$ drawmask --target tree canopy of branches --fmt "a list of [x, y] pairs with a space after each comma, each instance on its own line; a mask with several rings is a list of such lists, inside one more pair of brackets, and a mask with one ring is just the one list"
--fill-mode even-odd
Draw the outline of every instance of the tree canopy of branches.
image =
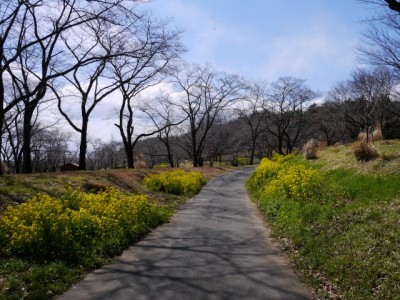
[[[98, 59], [94, 51], [77, 62], [65, 53], [74, 38], [81, 33], [86, 25], [97, 20], [112, 24], [122, 16], [130, 12], [135, 1], [115, 0], [96, 0], [90, 1], [68, 0], [63, 1], [51, 0], [17, 1], [6, 0], [1, 2], [0, 7], [0, 122], [2, 127], [5, 115], [15, 104], [23, 102], [24, 106], [23, 151], [23, 172], [28, 173], [32, 172], [30, 141], [32, 127], [31, 120], [35, 110], [40, 101], [45, 98], [49, 85], [54, 79], [64, 76], [79, 67], [90, 63]], [[11, 84], [15, 90], [14, 97], [5, 99], [5, 88], [6, 84]], [[81, 45], [77, 44], [73, 46], [76, 50]]]
[[360, 2], [378, 5], [384, 9], [378, 11], [383, 12], [377, 17], [369, 20], [370, 28], [364, 35], [363, 44], [358, 50], [361, 58], [368, 63], [377, 66], [383, 66], [388, 67], [395, 71], [398, 78], [400, 78], [400, 49], [399, 45], [400, 39], [400, 2], [393, 0], [381, 0], [377, 1], [367, 0], [361, 0]]
[[318, 95], [312, 89], [305, 85], [305, 80], [292, 77], [282, 77], [272, 84], [269, 93], [269, 102], [268, 109], [270, 112], [269, 116], [270, 116], [268, 133], [273, 136], [275, 141], [271, 143], [271, 147], [279, 154], [285, 154], [292, 153], [293, 149], [302, 141], [307, 123], [304, 114], [307, 102], [315, 98]]
[[248, 95], [235, 107], [235, 114], [243, 121], [243, 125], [249, 130], [244, 131], [242, 138], [248, 141], [248, 144], [250, 148], [250, 164], [253, 164], [255, 155], [256, 145], [262, 133], [265, 133], [269, 125], [268, 120], [269, 111], [268, 108], [268, 84], [265, 82], [258, 82], [250, 85], [248, 88]]
[[152, 24], [150, 20], [146, 21], [141, 29], [135, 31], [136, 40], [132, 43], [126, 42], [127, 37], [121, 40], [124, 46], [128, 48], [127, 55], [116, 57], [111, 62], [111, 68], [112, 76], [117, 80], [119, 91], [122, 97], [122, 101], [119, 110], [119, 122], [114, 125], [119, 129], [126, 154], [129, 169], [134, 167], [134, 149], [136, 144], [141, 138], [153, 135], [172, 125], [167, 123], [160, 127], [155, 127], [151, 130], [144, 132], [136, 133], [134, 121], [135, 110], [140, 110], [150, 118], [154, 123], [161, 124], [153, 121], [155, 121], [154, 110], [150, 111], [141, 104], [137, 96], [146, 89], [159, 83], [166, 76], [167, 72], [173, 65], [175, 61], [184, 50], [179, 41], [180, 32], [167, 31], [164, 24]]
[[199, 65], [185, 65], [172, 74], [175, 86], [180, 93], [179, 99], [171, 104], [182, 110], [187, 117], [189, 130], [185, 147], [192, 160], [194, 167], [202, 166], [202, 154], [206, 144], [206, 139], [211, 128], [216, 118], [221, 111], [234, 103], [243, 97], [242, 93], [244, 87], [243, 80], [235, 75], [217, 73], [208, 65], [203, 66]]

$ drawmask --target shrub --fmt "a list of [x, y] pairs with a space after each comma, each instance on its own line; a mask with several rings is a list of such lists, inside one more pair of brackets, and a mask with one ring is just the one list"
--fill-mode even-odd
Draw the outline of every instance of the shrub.
[[123, 195], [113, 188], [96, 194], [89, 194], [70, 188], [60, 199], [53, 198], [46, 195], [38, 195], [25, 203], [7, 208], [0, 218], [0, 255], [31, 259], [35, 261], [51, 261], [60, 260], [68, 262], [78, 262], [84, 257], [89, 257], [97, 253], [109, 252], [110, 248], [115, 251], [146, 233], [152, 228], [167, 220], [169, 215], [166, 210], [149, 202], [145, 196], [136, 196]]
[[237, 161], [238, 165], [245, 165], [249, 164], [249, 159], [246, 157], [237, 157]]
[[322, 176], [315, 170], [299, 164], [294, 165], [287, 165], [283, 168], [269, 181], [265, 187], [265, 195], [270, 195], [279, 194], [285, 198], [289, 198], [303, 202], [310, 200], [317, 194], [318, 190], [322, 183]]
[[82, 183], [81, 187], [84, 192], [95, 193], [101, 192], [107, 190], [107, 188], [110, 188], [110, 185], [108, 184], [103, 183], [99, 182], [85, 182], [83, 183]]
[[289, 164], [284, 163], [294, 157], [290, 155], [288, 156], [274, 156], [273, 158], [275, 161], [264, 158], [256, 169], [254, 173], [247, 183], [248, 187], [257, 198], [263, 199], [263, 201], [269, 201], [275, 198], [291, 199], [302, 202], [306, 202], [316, 197], [323, 180], [319, 172], [301, 164]]
[[248, 181], [247, 184], [250, 189], [255, 192], [259, 191], [261, 186], [265, 185], [268, 180], [276, 175], [278, 171], [282, 168], [282, 165], [278, 163], [267, 158], [263, 158], [260, 163], [251, 177]]
[[313, 139], [310, 139], [303, 147], [303, 155], [306, 160], [315, 159], [317, 158], [318, 143], [317, 140]]
[[354, 143], [353, 149], [353, 153], [357, 161], [364, 162], [366, 162], [374, 159], [379, 156], [379, 154], [376, 148], [372, 145], [371, 144], [364, 141], [362, 141], [355, 144]]
[[201, 188], [206, 182], [204, 178], [201, 173], [192, 171], [193, 172], [185, 172], [182, 170], [175, 171], [168, 171], [158, 174], [147, 176], [144, 180], [144, 184], [150, 189], [156, 192], [163, 192], [172, 194], [177, 195], [190, 195], [195, 194], [199, 192]]

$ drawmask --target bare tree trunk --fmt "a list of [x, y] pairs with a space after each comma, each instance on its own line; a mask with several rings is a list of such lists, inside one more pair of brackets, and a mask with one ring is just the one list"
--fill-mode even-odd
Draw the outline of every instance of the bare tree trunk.
[[82, 121], [82, 126], [80, 134], [80, 141], [79, 160], [79, 170], [86, 170], [86, 163], [87, 143], [87, 135], [88, 123], [88, 119], [86, 118], [85, 117]]
[[[3, 79], [4, 78], [0, 77], [0, 149], [2, 149], [2, 142], [3, 144], [2, 138], [3, 134], [4, 114], [4, 86]], [[0, 70], [2, 67], [1, 62], [2, 44], [1, 37], [0, 39]], [[3, 175], [3, 171], [1, 167], [0, 170], [0, 176]], [[0, 165], [1, 163], [1, 156], [0, 158]]]
[[27, 105], [29, 106], [26, 106], [24, 111], [23, 126], [23, 140], [22, 153], [23, 157], [22, 168], [22, 173], [26, 173], [28, 174], [33, 172], [32, 164], [31, 151], [31, 146], [32, 128], [31, 121], [32, 119], [35, 106]]
[[196, 144], [196, 134], [192, 134], [192, 147], [193, 163], [193, 167], [198, 167], [198, 156]]
[[252, 165], [254, 164], [255, 149], [256, 147], [256, 138], [253, 138], [252, 140], [252, 144], [250, 156], [250, 160], [249, 164]]
[[167, 151], [167, 156], [169, 163], [170, 167], [173, 168], [174, 168], [174, 164], [173, 157], [170, 145], [168, 145], [167, 147], [166, 145]]

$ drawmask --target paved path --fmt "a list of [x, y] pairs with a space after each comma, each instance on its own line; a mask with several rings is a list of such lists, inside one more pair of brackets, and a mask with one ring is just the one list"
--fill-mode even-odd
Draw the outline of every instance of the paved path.
[[145, 239], [133, 246], [122, 255], [115, 264], [106, 266], [94, 272], [58, 299], [169, 299], [173, 300], [192, 299], [310, 299], [311, 297], [281, 256], [280, 252], [267, 238], [268, 233], [263, 223], [255, 214], [254, 206], [250, 203], [244, 187], [245, 180], [252, 171], [251, 167], [226, 173], [210, 181], [197, 196], [190, 200], [179, 210], [170, 223], [162, 225]]

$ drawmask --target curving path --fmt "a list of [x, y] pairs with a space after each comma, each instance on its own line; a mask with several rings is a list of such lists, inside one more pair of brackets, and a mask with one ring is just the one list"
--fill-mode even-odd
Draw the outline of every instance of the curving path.
[[61, 299], [169, 299], [173, 300], [186, 299], [194, 300], [203, 299], [311, 299], [310, 295], [294, 274], [281, 255], [280, 251], [269, 241], [267, 230], [261, 220], [256, 216], [254, 206], [249, 200], [244, 187], [246, 178], [251, 174], [254, 168], [246, 168], [224, 174], [210, 181], [197, 196], [189, 200], [176, 214], [170, 223], [161, 226], [140, 242], [133, 246], [120, 257], [115, 264], [108, 265], [90, 274], [82, 281], [58, 298]]

